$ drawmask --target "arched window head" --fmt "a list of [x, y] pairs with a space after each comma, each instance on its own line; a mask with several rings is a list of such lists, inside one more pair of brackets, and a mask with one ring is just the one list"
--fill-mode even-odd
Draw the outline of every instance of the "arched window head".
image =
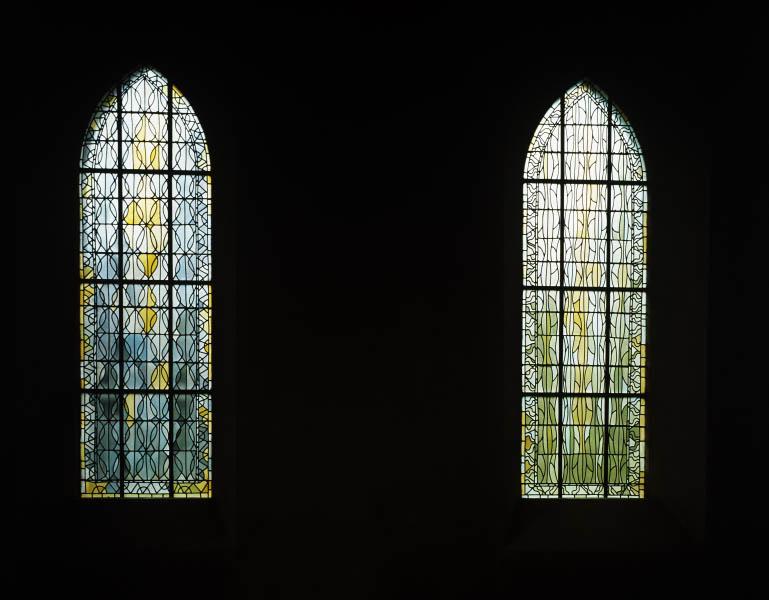
[[522, 428], [522, 497], [527, 498], [562, 498], [644, 497], [646, 318], [646, 171], [639, 143], [626, 118], [601, 90], [586, 81], [573, 86], [549, 108], [533, 136], [526, 159], [523, 186]]
[[211, 181], [208, 148], [198, 119], [180, 90], [154, 69], [141, 67], [104, 96], [93, 115], [82, 146], [79, 183], [80, 210], [81, 438], [81, 496], [89, 498], [211, 497], [211, 258], [210, 213]]

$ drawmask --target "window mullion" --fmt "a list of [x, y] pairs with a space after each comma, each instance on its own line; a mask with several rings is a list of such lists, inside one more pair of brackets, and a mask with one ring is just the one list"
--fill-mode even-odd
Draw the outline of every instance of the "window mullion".
[[168, 283], [168, 400], [169, 431], [168, 438], [169, 466], [169, 497], [174, 497], [174, 399], [174, 383], [173, 338], [173, 294], [174, 290], [173, 279], [174, 270], [173, 265], [173, 175], [172, 110], [173, 99], [172, 84], [168, 80], [167, 85], [167, 99], [168, 105], [167, 109], [168, 165], [167, 183], [168, 193], [168, 231], [167, 235], [168, 255], [167, 275]]
[[124, 291], [123, 287], [124, 269], [124, 250], [123, 245], [124, 241], [123, 196], [123, 143], [122, 136], [123, 124], [122, 95], [123, 82], [118, 85], [117, 94], [117, 134], [118, 140], [117, 144], [118, 156], [117, 170], [118, 188], [118, 213], [117, 217], [118, 247], [118, 357], [119, 364], [118, 376], [119, 441], [118, 441], [120, 472], [119, 491], [120, 497], [124, 498], [125, 478], [125, 460], [126, 448], [125, 444], [124, 391]]
[[564, 379], [563, 356], [564, 330], [565, 325], [564, 318], [565, 261], [564, 257], [565, 239], [565, 214], [564, 210], [565, 192], [565, 95], [562, 94], [560, 110], [561, 114], [560, 133], [560, 228], [559, 236], [560, 240], [560, 267], [559, 290], [559, 316], [558, 387], [558, 497], [561, 498], [563, 494], [563, 406]]
[[607, 137], [607, 193], [606, 216], [606, 266], [605, 283], [606, 287], [605, 298], [605, 362], [604, 385], [605, 389], [604, 404], [604, 445], [603, 449], [604, 471], [604, 498], [609, 496], [609, 439], [610, 433], [609, 420], [610, 366], [611, 351], [610, 347], [611, 339], [611, 289], [611, 186], [612, 164], [611, 160], [612, 138], [612, 102], [607, 99], [607, 122], [608, 126]]

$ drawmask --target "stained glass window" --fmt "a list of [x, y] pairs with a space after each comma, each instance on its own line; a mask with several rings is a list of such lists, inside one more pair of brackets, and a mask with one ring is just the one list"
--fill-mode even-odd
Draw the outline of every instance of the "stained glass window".
[[199, 121], [180, 90], [154, 69], [141, 67], [105, 95], [93, 115], [82, 146], [79, 180], [80, 210], [81, 443], [81, 496], [85, 498], [202, 498], [211, 496], [211, 203], [211, 180], [208, 148]]
[[527, 498], [642, 498], [644, 494], [646, 367], [646, 230], [647, 198], [646, 171], [640, 145], [624, 114], [596, 86], [583, 81], [570, 89], [549, 108], [536, 130], [527, 153], [523, 183], [522, 440], [522, 497]]

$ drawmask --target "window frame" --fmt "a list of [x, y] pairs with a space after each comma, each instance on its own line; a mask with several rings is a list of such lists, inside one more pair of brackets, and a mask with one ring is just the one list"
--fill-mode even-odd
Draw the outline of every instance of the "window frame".
[[[522, 243], [518, 255], [521, 259], [519, 273], [523, 273], [520, 290], [521, 306], [520, 401], [520, 432], [521, 498], [526, 500], [571, 499], [643, 499], [645, 495], [646, 449], [646, 346], [648, 331], [647, 235], [648, 195], [649, 182], [643, 152], [634, 130], [622, 111], [604, 91], [586, 78], [564, 90], [540, 119], [530, 140], [519, 188], [522, 192], [520, 239]], [[565, 284], [566, 249], [565, 223], [566, 185], [588, 185], [605, 186], [606, 196], [604, 239], [605, 245], [605, 268], [602, 286], [569, 286]], [[602, 295], [604, 304], [603, 359], [603, 389], [599, 392], [564, 392], [564, 294], [573, 291]], [[564, 474], [563, 468], [564, 438], [563, 400], [567, 398], [581, 399], [587, 397], [601, 399], [603, 416], [601, 457], [603, 474], [601, 480], [602, 493], [563, 494]], [[606, 171], [603, 179], [566, 177], [567, 137], [566, 98], [579, 88], [585, 88], [584, 94], [593, 93], [605, 103], [606, 153]], [[534, 285], [527, 285], [526, 265], [527, 239], [526, 221], [527, 185], [558, 185], [558, 245], [559, 278], [557, 286], [540, 285], [538, 275]], [[526, 390], [526, 292], [536, 293], [543, 290], [558, 292], [558, 327], [557, 391]], [[641, 285], [634, 285], [632, 281], [625, 287], [612, 284], [612, 255], [611, 244], [614, 239], [612, 220], [612, 211], [612, 186], [636, 186], [642, 189], [640, 238], [643, 248], [640, 265], [642, 273]], [[555, 436], [557, 448], [557, 481], [557, 493], [527, 494], [527, 443], [532, 442], [527, 435], [526, 401], [536, 398], [554, 398], [558, 413]], [[640, 318], [639, 389], [631, 392], [613, 392], [611, 375], [611, 339], [612, 292], [640, 296], [640, 308], [628, 315]], [[639, 477], [637, 494], [611, 494], [609, 450], [611, 422], [610, 407], [619, 404], [623, 398], [639, 400]], [[546, 152], [541, 147], [532, 153], [532, 147], [557, 104], [558, 108], [558, 177], [528, 177], [530, 154]], [[612, 155], [621, 154], [614, 151], [612, 136], [615, 127], [623, 127], [638, 151], [636, 157], [640, 162], [640, 177], [626, 180], [614, 177]], [[536, 321], [533, 336], [539, 338]], [[539, 465], [529, 464], [535, 474]], [[535, 252], [538, 237], [534, 234]], [[628, 140], [623, 140], [625, 149]]]
[[[80, 260], [81, 377], [79, 395], [81, 399], [80, 432], [80, 499], [123, 498], [139, 499], [212, 498], [211, 437], [211, 406], [214, 393], [212, 377], [212, 351], [210, 323], [213, 282], [211, 275], [212, 248], [211, 187], [212, 172], [207, 141], [196, 112], [172, 81], [150, 65], [131, 70], [105, 94], [90, 118], [91, 124], [81, 145], [81, 156], [78, 167]], [[126, 386], [126, 312], [125, 294], [128, 286], [165, 287], [168, 301], [157, 309], [167, 315], [167, 360], [165, 368], [166, 387], [153, 387], [154, 380], [141, 387]], [[155, 176], [165, 181], [166, 193], [155, 198], [160, 204], [164, 201], [168, 219], [159, 225], [165, 229], [166, 247], [156, 252], [167, 260], [165, 277], [152, 278], [145, 272], [146, 278], [127, 278], [125, 261], [131, 255], [125, 250], [126, 208], [125, 178], [128, 174], [143, 177]], [[126, 456], [129, 447], [126, 435], [127, 421], [134, 418], [126, 413], [128, 396], [167, 396], [167, 417], [158, 420], [166, 429], [165, 447], [167, 480], [159, 478], [139, 482], [167, 484], [166, 492], [126, 492]], [[132, 113], [123, 104], [127, 91], [132, 89], [132, 79], [149, 73], [160, 78], [166, 106], [164, 114], [141, 105], [136, 114], [166, 116], [166, 138], [157, 144], [157, 150], [166, 149], [165, 168], [126, 168], [123, 153], [127, 145], [137, 140], [123, 140], [125, 115]], [[86, 387], [82, 369], [88, 360], [84, 355], [85, 334], [84, 325], [84, 289], [90, 285], [92, 296], [99, 285], [118, 287], [117, 320], [117, 385]], [[113, 175], [117, 183], [117, 210], [114, 223], [117, 247], [113, 255], [117, 262], [114, 277], [102, 278], [87, 276], [83, 265], [84, 255], [97, 253], [84, 251], [85, 221], [83, 213], [84, 190], [83, 177], [95, 174]], [[117, 480], [96, 481], [88, 494], [85, 399], [90, 394], [116, 395], [119, 431], [117, 441], [119, 476]], [[208, 373], [203, 387], [177, 386], [174, 357], [177, 311], [195, 309], [206, 316], [206, 360], [197, 366], [204, 365]], [[196, 433], [205, 446], [202, 455], [206, 464], [203, 479], [197, 482], [176, 477], [175, 460], [183, 451], [176, 443], [177, 430], [190, 425], [185, 418], [176, 419], [175, 404], [179, 396], [189, 396], [203, 402], [193, 416], [196, 426], [202, 423], [208, 434]], [[201, 223], [192, 226], [194, 239], [205, 237], [205, 252], [193, 253], [198, 262], [202, 256], [206, 265], [201, 276], [200, 262], [196, 263], [191, 278], [180, 279], [176, 276], [174, 264], [179, 258], [174, 251], [175, 232], [190, 225], [176, 222], [174, 202], [203, 202], [208, 209]], [[117, 154], [112, 168], [101, 166], [85, 167], [85, 152], [92, 140], [89, 136], [99, 114], [110, 96], [115, 100], [115, 140]], [[186, 117], [194, 130], [187, 129], [185, 133], [199, 135], [197, 142], [206, 167], [195, 169], [174, 168], [174, 143], [181, 148], [192, 143], [182, 134], [177, 142], [174, 137], [176, 125], [184, 121], [173, 117]], [[205, 298], [202, 305], [174, 304], [174, 294], [180, 287], [198, 288]], [[205, 191], [193, 196], [175, 193], [175, 178], [196, 177]], [[117, 484], [118, 491], [106, 492], [109, 483]], [[197, 359], [201, 356], [196, 337]], [[137, 195], [134, 201], [146, 198]], [[92, 335], [99, 338], [96, 329]], [[173, 109], [177, 105], [186, 109]]]

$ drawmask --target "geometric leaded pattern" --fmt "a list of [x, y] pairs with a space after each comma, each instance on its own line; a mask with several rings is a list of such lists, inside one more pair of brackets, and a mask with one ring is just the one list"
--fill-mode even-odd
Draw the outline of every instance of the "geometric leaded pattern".
[[155, 70], [142, 67], [105, 95], [93, 116], [82, 146], [80, 173], [81, 475], [81, 496], [89, 498], [202, 498], [211, 496], [211, 293], [210, 250], [211, 182], [209, 156], [203, 131], [194, 112], [180, 91]]
[[522, 496], [526, 498], [642, 498], [644, 494], [646, 368], [646, 255], [647, 191], [644, 159], [635, 134], [620, 110], [595, 86], [584, 81], [571, 88], [549, 108], [536, 131], [527, 154], [523, 185], [522, 441]]

